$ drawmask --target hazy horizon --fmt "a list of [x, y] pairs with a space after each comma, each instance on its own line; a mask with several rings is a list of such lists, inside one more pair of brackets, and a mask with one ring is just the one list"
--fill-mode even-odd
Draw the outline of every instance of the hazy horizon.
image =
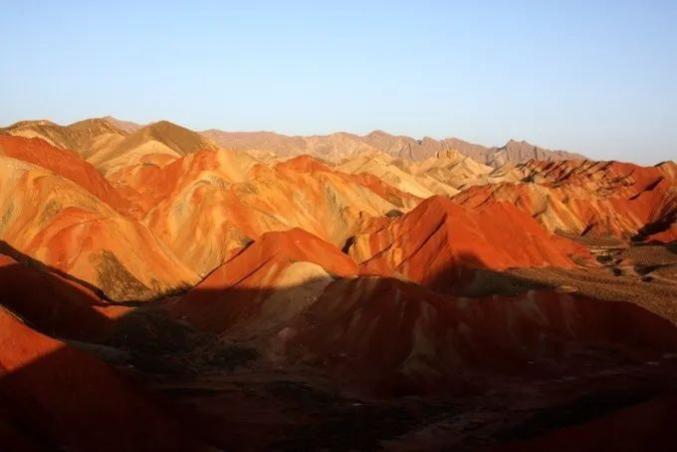
[[323, 135], [341, 131], [363, 135], [375, 130], [418, 138], [457, 138], [487, 146], [500, 146], [512, 138], [544, 147], [582, 153], [594, 159], [615, 159], [647, 164], [673, 159], [677, 152], [677, 90], [674, 85], [677, 48], [677, 6], [672, 2], [572, 2], [544, 5], [538, 2], [488, 3], [477, 6], [442, 2], [361, 4], [350, 2], [321, 7], [306, 1], [286, 6], [264, 1], [255, 6], [235, 3], [194, 2], [190, 5], [119, 2], [104, 11], [85, 2], [75, 1], [58, 4], [6, 5], [0, 20], [0, 49], [3, 53], [0, 90], [3, 100], [0, 123], [5, 126], [21, 120], [46, 119], [62, 124], [109, 115], [124, 120], [145, 123], [165, 119], [194, 130], [269, 131], [290, 135]]
[[29, 121], [48, 121], [61, 126], [68, 126], [85, 120], [110, 118], [114, 120], [125, 122], [130, 122], [143, 127], [156, 123], [164, 121], [172, 123], [177, 125], [200, 133], [210, 131], [218, 131], [230, 133], [269, 133], [291, 137], [302, 136], [326, 136], [334, 134], [345, 133], [360, 136], [365, 136], [377, 132], [382, 132], [392, 136], [401, 136], [421, 140], [428, 138], [439, 140], [454, 138], [463, 140], [473, 144], [481, 145], [488, 148], [495, 147], [500, 147], [511, 141], [525, 141], [530, 144], [549, 149], [554, 151], [559, 150], [577, 152], [577, 150], [548, 148], [525, 138], [513, 137], [509, 138], [501, 143], [483, 143], [466, 140], [462, 137], [453, 135], [439, 136], [424, 135], [422, 136], [414, 136], [381, 129], [374, 129], [359, 133], [349, 130], [343, 130], [339, 129], [321, 133], [299, 134], [287, 133], [283, 131], [273, 130], [254, 129], [246, 130], [240, 129], [234, 130], [222, 128], [195, 129], [167, 118], [158, 119], [147, 122], [140, 122], [111, 115], [104, 115], [100, 116], [94, 116], [77, 119], [75, 121], [61, 122], [48, 118], [26, 118], [4, 124], [0, 124], [0, 128], [5, 127], [9, 127], [20, 122]]

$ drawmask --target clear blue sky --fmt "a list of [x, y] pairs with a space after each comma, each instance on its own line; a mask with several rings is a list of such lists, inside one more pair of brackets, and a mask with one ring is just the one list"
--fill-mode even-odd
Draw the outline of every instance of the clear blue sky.
[[544, 146], [581, 151], [595, 158], [618, 159], [648, 163], [677, 157], [677, 1], [662, 1], [402, 2], [220, 2], [214, 1], [170, 2], [19, 1], [0, 0], [0, 125], [23, 119], [47, 118], [62, 123], [108, 114], [142, 123], [166, 118], [194, 129], [269, 130], [294, 134], [326, 133], [341, 130], [363, 133], [376, 129], [415, 136], [453, 136], [488, 145], [501, 144], [510, 138], [524, 139]]

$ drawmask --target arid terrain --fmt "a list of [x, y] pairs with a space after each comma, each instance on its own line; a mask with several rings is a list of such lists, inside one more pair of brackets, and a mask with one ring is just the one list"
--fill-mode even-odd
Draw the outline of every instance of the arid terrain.
[[0, 450], [129, 451], [381, 450], [592, 451], [677, 450], [673, 424], [677, 406], [677, 163], [670, 161], [645, 167], [618, 161], [594, 161], [573, 152], [548, 150], [519, 140], [490, 148], [458, 139], [418, 139], [375, 131], [366, 135], [287, 136], [270, 132], [193, 131], [167, 121], [141, 125], [105, 116], [64, 126], [47, 121], [24, 121], [0, 129]]

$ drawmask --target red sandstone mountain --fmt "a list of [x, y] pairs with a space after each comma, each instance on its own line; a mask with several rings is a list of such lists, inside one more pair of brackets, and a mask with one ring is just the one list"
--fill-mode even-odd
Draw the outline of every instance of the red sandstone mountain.
[[473, 209], [490, 201], [505, 201], [515, 205], [536, 218], [550, 231], [561, 231], [577, 235], [582, 234], [628, 238], [634, 236], [642, 237], [666, 231], [662, 239], [668, 242], [676, 238], [669, 231], [677, 216], [676, 165], [670, 162], [652, 167], [640, 167], [636, 165], [614, 162], [578, 162], [572, 161], [549, 163], [533, 161], [525, 164], [521, 170], [529, 183], [505, 183], [473, 187], [456, 196], [454, 200]]
[[390, 157], [381, 153], [373, 153], [371, 154], [363, 154], [345, 160], [337, 166], [338, 170], [352, 174], [368, 174], [378, 178], [402, 191], [409, 193], [420, 198], [426, 198], [438, 194], [453, 195], [459, 191], [452, 185], [438, 180], [426, 174], [417, 174], [409, 168], [400, 165]]
[[[214, 134], [213, 140], [165, 121], [144, 127], [103, 119], [61, 126], [46, 122], [21, 122], [0, 132], [0, 241], [0, 357], [0, 448], [143, 449], [195, 450], [173, 412], [194, 422], [199, 438], [222, 449], [330, 448], [365, 449], [405, 444], [408, 439], [479, 434], [479, 445], [502, 442], [504, 424], [533, 412], [538, 429], [541, 409], [569, 414], [578, 394], [601, 393], [611, 384], [634, 397], [665, 397], [675, 382], [677, 267], [673, 243], [677, 235], [677, 167], [673, 161], [647, 168], [618, 162], [558, 161], [568, 155], [514, 142], [493, 150], [455, 140], [417, 140], [375, 132], [365, 137], [348, 134], [293, 138], [270, 134]], [[532, 441], [517, 443], [529, 447], [608, 438], [611, 426], [635, 422], [629, 410], [569, 429], [553, 424]], [[92, 355], [101, 356], [169, 396], [176, 405], [167, 405]], [[408, 405], [421, 402], [425, 408], [410, 413]], [[343, 444], [343, 438], [372, 442]], [[252, 362], [239, 359], [243, 348]]]
[[168, 157], [178, 157], [204, 149], [216, 149], [216, 145], [199, 134], [167, 121], [160, 121], [143, 127], [136, 124], [105, 117], [85, 120], [65, 126], [46, 121], [23, 121], [0, 130], [2, 134], [31, 138], [39, 138], [58, 148], [74, 151], [102, 171], [106, 171], [139, 162], [149, 162]]
[[74, 123], [67, 126], [63, 126], [47, 121], [22, 121], [0, 130], [9, 135], [31, 138], [39, 138], [58, 148], [73, 150], [86, 159], [103, 150], [113, 147], [123, 140], [127, 132], [104, 118], [93, 118]]
[[213, 272], [171, 308], [173, 314], [201, 328], [221, 333], [239, 328], [252, 334], [269, 329], [273, 324], [282, 325], [303, 310], [336, 277], [348, 277], [357, 275], [358, 267], [351, 259], [334, 246], [299, 228], [281, 232], [270, 232], [262, 235], [258, 240]]
[[127, 213], [131, 207], [99, 172], [91, 165], [76, 154], [66, 149], [59, 149], [38, 138], [27, 138], [0, 135], [0, 155], [30, 163], [48, 170], [75, 183], [121, 213]]
[[195, 132], [167, 121], [160, 121], [139, 129], [126, 136], [115, 145], [101, 151], [89, 159], [93, 165], [106, 173], [134, 164], [157, 164], [158, 161], [163, 162], [169, 159], [179, 158], [202, 150], [217, 149], [217, 145], [208, 139]]
[[418, 202], [417, 198], [369, 177], [348, 175], [332, 169], [309, 157], [302, 157], [273, 166], [262, 165], [247, 155], [221, 150], [194, 153], [161, 168], [153, 166], [135, 166], [119, 171], [111, 176], [122, 193], [126, 193], [134, 203], [144, 206], [143, 221], [157, 237], [169, 246], [180, 259], [201, 275], [205, 275], [222, 263], [235, 251], [264, 233], [300, 227], [339, 246], [374, 220], [394, 210], [411, 208]]
[[[672, 323], [629, 303], [603, 302], [545, 290], [511, 297], [456, 298], [429, 291], [417, 285], [386, 278], [356, 277], [358, 266], [333, 246], [301, 230], [296, 230], [267, 234], [215, 271], [184, 297], [166, 305], [172, 315], [203, 329], [216, 332], [223, 337], [262, 344], [271, 360], [309, 363], [322, 362], [349, 383], [385, 394], [403, 392], [454, 391], [470, 384], [477, 373], [488, 371], [520, 375], [527, 362], [540, 362], [541, 371], [555, 371], [551, 359], [575, 359], [576, 344], [593, 343], [616, 347], [619, 353], [641, 350], [648, 358], [677, 347], [677, 330]], [[540, 227], [532, 221], [523, 235], [535, 234]], [[550, 238], [564, 248], [580, 249], [563, 240]], [[563, 255], [553, 254], [550, 259], [567, 259]], [[630, 338], [625, 333], [630, 330], [638, 333]], [[497, 259], [492, 265], [500, 267]]]
[[511, 204], [503, 203], [488, 203], [474, 209], [468, 209], [446, 198], [438, 196], [422, 202], [416, 209], [374, 232], [355, 237], [350, 249], [350, 255], [361, 264], [364, 273], [387, 276], [398, 276], [433, 287], [450, 287], [472, 277], [472, 269], [482, 268], [502, 270], [512, 267], [574, 267], [574, 257], [585, 257], [588, 253], [583, 247], [548, 233], [538, 223]]
[[110, 298], [120, 300], [153, 298], [163, 293], [179, 289], [196, 281], [196, 275], [188, 269], [142, 224], [129, 214], [130, 204], [92, 167], [72, 153], [57, 149], [40, 140], [0, 136], [0, 238], [19, 251], [99, 288]]

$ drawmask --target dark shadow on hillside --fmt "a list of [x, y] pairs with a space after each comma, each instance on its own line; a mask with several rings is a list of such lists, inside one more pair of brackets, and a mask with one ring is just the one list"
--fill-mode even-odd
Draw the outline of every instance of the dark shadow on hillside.
[[674, 211], [654, 222], [646, 225], [638, 231], [636, 235], [632, 237], [632, 241], [637, 243], [645, 241], [649, 236], [663, 232], [669, 229], [677, 220], [677, 208]]
[[[621, 366], [638, 366], [645, 360], [659, 360], [663, 354], [677, 353], [677, 330], [672, 323], [631, 303], [584, 300], [571, 296], [565, 301], [518, 298], [532, 290], [552, 291], [552, 287], [488, 269], [468, 255], [458, 267], [444, 269], [430, 282], [437, 292], [409, 283], [386, 278], [338, 279], [329, 286], [338, 292], [352, 290], [359, 300], [353, 309], [340, 310], [349, 297], [322, 298], [299, 304], [300, 297], [316, 290], [318, 281], [312, 279], [294, 287], [245, 289], [195, 290], [182, 299], [174, 298], [146, 304], [117, 316], [108, 315], [109, 306], [63, 277], [46, 273], [47, 267], [18, 264], [0, 268], [0, 303], [23, 319], [26, 324], [47, 335], [128, 351], [136, 370], [124, 376], [89, 355], [65, 344], [7, 373], [0, 373], [0, 441], [25, 441], [43, 449], [69, 445], [75, 450], [136, 450], [199, 450], [197, 440], [227, 449], [256, 449], [276, 444], [283, 451], [303, 448], [372, 449], [445, 416], [459, 416], [464, 410], [444, 400], [444, 381], [457, 382], [457, 373], [475, 377], [473, 398], [508, 378], [518, 377], [521, 386], [547, 378], [580, 373], [583, 365], [600, 371]], [[455, 343], [444, 339], [446, 325], [474, 306], [480, 315], [462, 320], [474, 346], [460, 351], [461, 362], [440, 367], [448, 374], [436, 375], [436, 392], [417, 378], [406, 382], [406, 394], [425, 394], [427, 402], [398, 396], [397, 390], [376, 400], [349, 399], [341, 393], [348, 375], [359, 383], [363, 372], [369, 385], [382, 385], [394, 368], [385, 367], [366, 350], [347, 371], [342, 362], [345, 345], [352, 343], [350, 325], [364, 316], [361, 306], [374, 305], [374, 322], [383, 337], [374, 343], [384, 354], [405, 357], [411, 353], [412, 337], [424, 305], [433, 307], [434, 319], [426, 328], [443, 328], [432, 335], [451, 348]], [[670, 390], [674, 367], [657, 368], [642, 383], [632, 382], [626, 389], [640, 395], [611, 403], [609, 409], [594, 412], [595, 418]], [[226, 376], [249, 365], [273, 379], [260, 384], [256, 378], [233, 383], [227, 391], [201, 383], [203, 374]], [[299, 342], [290, 341], [290, 362], [269, 364], [265, 361], [271, 339], [287, 328], [299, 330]], [[533, 430], [521, 427], [535, 435], [587, 419], [585, 410]], [[143, 388], [158, 379], [189, 382], [159, 396]], [[582, 323], [573, 326], [557, 317], [573, 303], [579, 303]], [[275, 310], [268, 316], [266, 309], [285, 303], [284, 322]], [[440, 362], [449, 359], [438, 347], [430, 350]], [[346, 336], [327, 339], [325, 332], [345, 330]], [[442, 293], [446, 290], [468, 297], [461, 302]], [[384, 296], [382, 301], [359, 297], [362, 292]], [[528, 311], [539, 307], [545, 317], [527, 317]], [[322, 385], [314, 386], [308, 375], [320, 374]], [[360, 283], [376, 285], [375, 292], [363, 292]], [[366, 328], [358, 328], [361, 341], [370, 341]], [[582, 382], [571, 395], [590, 389]], [[494, 294], [517, 297], [513, 299], [491, 299]], [[215, 334], [223, 334], [230, 341], [216, 340]], [[132, 377], [145, 374], [144, 382]], [[326, 362], [316, 361], [319, 352]], [[649, 384], [655, 391], [644, 392]]]
[[21, 317], [32, 327], [49, 335], [79, 340], [95, 340], [106, 335], [112, 327], [112, 320], [99, 312], [97, 308], [104, 309], [107, 305], [91, 291], [57, 275], [36, 267], [30, 267], [20, 263], [15, 263], [0, 267], [0, 304]]
[[472, 297], [484, 297], [493, 295], [514, 296], [533, 290], [551, 290], [556, 288], [551, 285], [532, 281], [504, 272], [492, 270], [483, 260], [472, 254], [465, 253], [456, 257], [456, 261], [453, 267], [445, 268], [433, 275], [431, 279], [423, 284], [427, 287], [445, 294]]
[[[181, 295], [187, 291], [187, 287], [173, 289], [151, 298], [146, 299], [142, 301], [138, 300], [130, 300], [116, 301], [107, 296], [105, 292], [99, 287], [89, 282], [67, 273], [53, 266], [48, 265], [18, 250], [10, 245], [5, 240], [0, 240], [0, 253], [10, 257], [19, 263], [35, 269], [47, 272], [64, 280], [70, 281], [87, 289], [98, 299], [100, 303], [113, 304], [129, 306], [138, 306], [148, 302], [173, 296]], [[113, 265], [120, 265], [120, 274], [126, 273], [126, 269], [118, 263]], [[138, 285], [142, 283], [137, 281]]]
[[189, 429], [179, 421], [180, 415], [169, 402], [144, 389], [140, 383], [123, 375], [100, 360], [72, 347], [62, 344], [53, 349], [44, 350], [43, 354], [19, 368], [10, 370], [0, 368], [0, 404], [6, 412], [0, 414], [0, 448], [4, 450], [22, 450], [21, 443], [34, 443], [39, 450], [60, 450], [64, 448], [77, 451], [200, 450]]
[[96, 296], [102, 300], [107, 300], [107, 298], [103, 292], [97, 287], [86, 281], [82, 280], [59, 269], [48, 265], [26, 254], [21, 252], [7, 243], [6, 241], [0, 239], [0, 253], [10, 257], [19, 263], [20, 263], [29, 267], [56, 275], [66, 280], [72, 281], [92, 291]]
[[[120, 306], [112, 306], [102, 300], [92, 288], [60, 272], [56, 272], [2, 243], [2, 249], [17, 262], [0, 266], [0, 348], [0, 450], [7, 450], [88, 450], [132, 451], [141, 450], [201, 450], [168, 401], [144, 389], [142, 382], [116, 371], [98, 358], [78, 348], [91, 351], [108, 350], [107, 344], [120, 335], [119, 330], [137, 315]], [[152, 342], [159, 334], [145, 334], [145, 341]], [[156, 322], [147, 328], [148, 333], [159, 326]], [[163, 326], [164, 338], [177, 329], [166, 331]]]

